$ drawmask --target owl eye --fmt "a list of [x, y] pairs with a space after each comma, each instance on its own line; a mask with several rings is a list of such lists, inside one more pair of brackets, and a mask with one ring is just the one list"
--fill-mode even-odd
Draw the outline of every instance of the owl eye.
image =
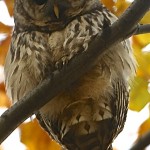
[[48, 1], [46, 0], [34, 0], [37, 5], [42, 5]]

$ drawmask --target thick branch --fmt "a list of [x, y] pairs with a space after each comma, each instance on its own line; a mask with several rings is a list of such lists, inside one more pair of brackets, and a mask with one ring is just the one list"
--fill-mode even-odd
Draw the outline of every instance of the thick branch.
[[76, 56], [66, 65], [64, 66], [60, 72], [56, 71], [51, 74], [49, 79], [45, 79], [38, 87], [15, 104], [0, 117], [0, 143], [20, 124], [26, 119], [39, 109], [55, 96], [64, 89], [70, 85], [74, 82], [81, 76], [89, 70], [94, 64], [93, 65], [94, 60], [98, 58], [98, 56], [104, 52], [107, 48], [116, 43], [121, 41], [126, 38], [130, 36], [136, 31], [137, 25], [139, 21], [144, 15], [148, 10], [150, 7], [150, 0], [135, 0], [135, 1], [120, 18], [119, 20], [115, 22], [112, 26], [103, 31], [103, 33], [101, 36], [97, 36], [93, 42], [91, 42], [90, 46], [86, 52]]
[[138, 139], [135, 143], [130, 150], [142, 150], [147, 146], [150, 144], [150, 131], [148, 132]]

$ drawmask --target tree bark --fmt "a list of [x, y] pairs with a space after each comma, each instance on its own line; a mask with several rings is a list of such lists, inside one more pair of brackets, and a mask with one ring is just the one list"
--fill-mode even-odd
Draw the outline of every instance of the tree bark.
[[144, 150], [144, 148], [150, 144], [150, 131], [148, 132], [138, 139], [130, 149], [131, 150]]

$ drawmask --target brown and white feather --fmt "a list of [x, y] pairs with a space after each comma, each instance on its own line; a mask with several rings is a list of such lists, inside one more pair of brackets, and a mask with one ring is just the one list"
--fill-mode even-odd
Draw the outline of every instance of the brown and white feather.
[[[128, 104], [129, 90], [129, 82], [131, 78], [135, 73], [136, 64], [134, 58], [130, 45], [128, 41], [124, 41], [113, 46], [96, 60], [96, 64], [93, 68], [77, 81], [63, 92], [59, 94], [38, 111], [37, 116], [42, 127], [58, 142], [66, 149], [73, 150], [111, 150], [113, 141], [123, 128], [126, 117]], [[21, 0], [16, 0], [15, 12], [16, 26], [12, 38], [10, 49], [7, 55], [5, 66], [5, 81], [7, 92], [13, 103], [17, 101], [43, 81], [50, 73], [57, 69], [59, 69], [77, 55], [87, 50], [90, 43], [96, 35], [101, 33], [103, 29], [113, 23], [117, 18], [111, 13], [97, 0], [83, 0], [79, 1], [67, 0], [74, 9], [68, 10], [68, 17], [66, 12], [64, 12], [65, 19], [58, 22], [51, 20], [52, 18], [48, 17], [49, 20], [45, 21], [46, 16], [42, 19], [36, 13], [38, 19], [33, 20], [30, 10], [28, 15], [24, 12], [31, 2], [28, 1], [28, 6]], [[31, 10], [37, 13], [36, 10], [38, 6], [31, 5]], [[82, 1], [82, 7], [74, 7], [81, 3]], [[23, 20], [23, 25], [21, 24], [21, 20]], [[79, 10], [76, 12], [73, 10]]]

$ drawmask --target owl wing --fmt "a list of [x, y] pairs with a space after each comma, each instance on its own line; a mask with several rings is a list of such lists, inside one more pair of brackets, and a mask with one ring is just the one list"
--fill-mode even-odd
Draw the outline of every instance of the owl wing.
[[[41, 113], [37, 113], [36, 115], [41, 125], [48, 133], [50, 135], [55, 139], [62, 145], [68, 149], [71, 150], [81, 149], [82, 150], [88, 150], [97, 149], [106, 150], [109, 146], [110, 150], [112, 147], [112, 143], [114, 139], [120, 132], [123, 128], [126, 118], [128, 103], [128, 97], [129, 99], [127, 88], [124, 83], [124, 82], [118, 79], [115, 83], [114, 88], [114, 94], [110, 98], [112, 110], [113, 113], [111, 118], [110, 118], [102, 120], [100, 119], [103, 118], [105, 114], [99, 106], [99, 104], [95, 101], [91, 99], [72, 104], [65, 108], [62, 114], [60, 115], [58, 120], [53, 120], [52, 122], [44, 117], [39, 114]], [[92, 121], [84, 118], [91, 118], [87, 116], [92, 114]], [[52, 130], [53, 132], [50, 131]]]

